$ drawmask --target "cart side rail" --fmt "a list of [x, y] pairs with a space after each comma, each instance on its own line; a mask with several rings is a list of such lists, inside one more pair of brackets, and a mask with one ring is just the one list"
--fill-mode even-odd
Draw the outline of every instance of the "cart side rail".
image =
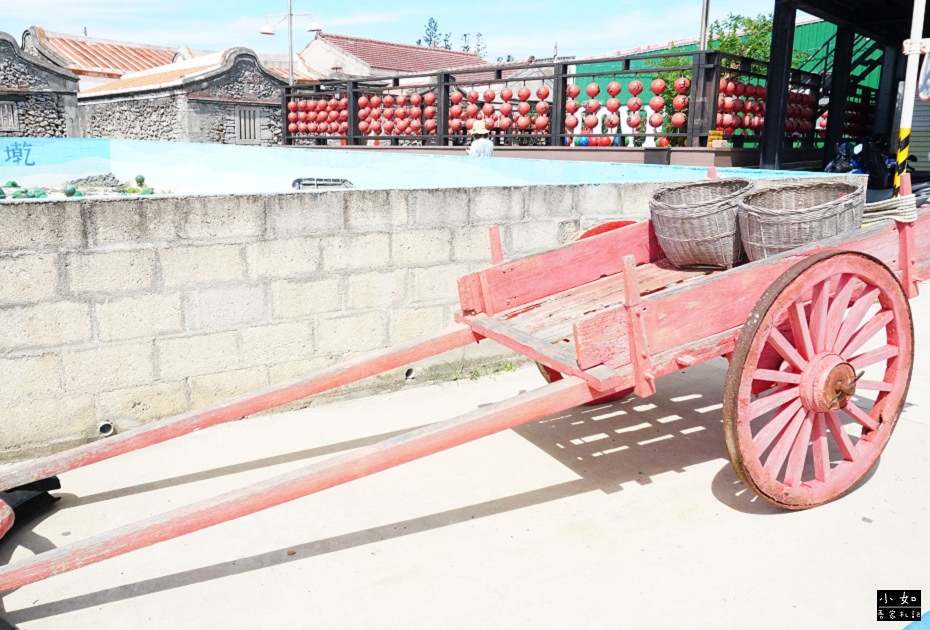
[[540, 254], [502, 263], [481, 271], [466, 275], [458, 281], [462, 313], [485, 313], [490, 316], [622, 271], [624, 255], [633, 255], [637, 264], [644, 264], [664, 257], [652, 227], [651, 221], [645, 220], [571, 243], [557, 249]]
[[[869, 254], [884, 262], [907, 285], [930, 278], [930, 213], [922, 212], [915, 223], [882, 222], [851, 234], [845, 234], [779, 255], [702, 278], [642, 298], [645, 335], [650, 355], [692, 345], [699, 349], [704, 340], [742, 327], [755, 304], [773, 281], [794, 264], [809, 255], [830, 250], [848, 250]], [[615, 370], [632, 363], [629, 338], [631, 324], [628, 309], [622, 304], [585, 316], [575, 326], [575, 343], [578, 365], [582, 370], [602, 364]], [[696, 362], [692, 351], [686, 350], [679, 360], [683, 367]]]

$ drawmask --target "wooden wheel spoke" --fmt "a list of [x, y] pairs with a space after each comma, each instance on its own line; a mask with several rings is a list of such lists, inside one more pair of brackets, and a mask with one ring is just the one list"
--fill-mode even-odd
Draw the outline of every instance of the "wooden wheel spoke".
[[897, 346], [891, 345], [885, 345], [876, 349], [864, 353], [849, 359], [849, 363], [858, 371], [881, 361], [897, 356], [899, 351]]
[[872, 418], [864, 411], [856, 405], [853, 401], [849, 401], [843, 410], [857, 422], [866, 428], [873, 431], [879, 428], [878, 422]]
[[788, 372], [780, 370], [758, 369], [753, 373], [753, 380], [772, 382], [787, 384], [796, 384], [800, 383], [801, 375], [797, 373]]
[[798, 433], [790, 450], [784, 480], [785, 485], [792, 487], [797, 486], [801, 480], [801, 477], [807, 457], [808, 449], [812, 432], [812, 419], [814, 412], [808, 411], [803, 419]]
[[888, 310], [881, 310], [861, 328], [857, 331], [843, 349], [838, 353], [844, 356], [849, 356], [858, 350], [870, 340], [889, 323], [893, 320], [894, 316], [892, 312]]
[[810, 321], [810, 330], [815, 352], [820, 352], [824, 350], [824, 344], [826, 335], [829, 301], [829, 278], [819, 283], [814, 287]]
[[768, 339], [768, 343], [794, 368], [799, 371], [803, 371], [804, 367], [807, 365], [807, 361], [799, 354], [797, 350], [784, 336], [781, 332], [773, 328]]
[[766, 450], [774, 439], [779, 434], [794, 415], [801, 407], [801, 400], [798, 398], [782, 406], [784, 407], [753, 437], [753, 445], [756, 450], [760, 454]]
[[822, 349], [832, 348], [835, 341], [854, 290], [860, 281], [854, 274], [843, 274], [838, 284], [836, 292], [829, 308], [825, 333], [824, 346]]
[[880, 290], [876, 287], [872, 287], [867, 290], [854, 302], [852, 307], [848, 311], [833, 346], [833, 352], [838, 352], [845, 347], [848, 342], [858, 328], [863, 318], [880, 294]]
[[824, 415], [834, 440], [843, 456], [846, 461], [855, 461], [856, 457], [855, 448], [845, 430], [837, 413], [833, 412], [829, 412]]
[[872, 390], [883, 391], [887, 392], [893, 390], [893, 384], [882, 381], [860, 380], [856, 382], [856, 389]]
[[749, 408], [749, 416], [750, 420], [754, 419], [767, 412], [799, 396], [799, 387], [795, 386], [780, 390], [751, 402]]
[[802, 300], [799, 298], [792, 303], [788, 310], [789, 317], [795, 342], [800, 353], [805, 359], [809, 360], [813, 358], [816, 353], [814, 349], [811, 334], [808, 325], [807, 318]]
[[762, 468], [770, 475], [774, 477], [778, 475], [801, 427], [803, 419], [806, 417], [807, 411], [802, 408], [797, 411], [788, 425], [781, 433], [776, 440], [775, 445], [770, 452]]
[[812, 445], [812, 456], [814, 467], [815, 480], [822, 482], [827, 480], [830, 472], [829, 449], [829, 444], [826, 432], [826, 427], [823, 413], [818, 413], [814, 415], [811, 435]]

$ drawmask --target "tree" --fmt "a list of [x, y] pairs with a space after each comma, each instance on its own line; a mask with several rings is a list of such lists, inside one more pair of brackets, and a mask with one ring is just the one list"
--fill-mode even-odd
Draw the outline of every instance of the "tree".
[[470, 43], [470, 34], [462, 34], [462, 41], [461, 50], [464, 52], [470, 52], [471, 48]]
[[486, 55], [486, 45], [483, 39], [482, 33], [478, 32], [475, 39], [475, 51], [480, 57], [484, 58]]
[[510, 62], [515, 61], [515, 58], [511, 55], [507, 54], [506, 57], [498, 56], [496, 60], [498, 63], [505, 62]]
[[[426, 47], [453, 50], [452, 37], [452, 33], [441, 33], [438, 26], [438, 22], [434, 18], [430, 17], [424, 28], [424, 36], [416, 40], [416, 45]], [[467, 33], [461, 36], [461, 50], [464, 52], [474, 52], [484, 59], [487, 47], [484, 41], [482, 33], [478, 32], [475, 37], [474, 44], [472, 46], [471, 34]], [[513, 60], [512, 56], [508, 55], [507, 60], [509, 61]]]
[[[754, 17], [730, 14], [723, 20], [716, 20], [709, 26], [708, 33], [709, 47], [727, 53], [767, 62], [769, 58], [773, 24], [773, 14], [759, 14]], [[810, 56], [805, 51], [794, 50], [792, 64], [796, 68]]]

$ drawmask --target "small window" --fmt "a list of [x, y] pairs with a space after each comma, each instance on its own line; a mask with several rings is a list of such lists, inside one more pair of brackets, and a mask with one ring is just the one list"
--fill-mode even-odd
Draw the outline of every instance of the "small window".
[[0, 102], [0, 130], [5, 131], [18, 131], [18, 126], [17, 115], [15, 103], [7, 102]]
[[236, 127], [236, 144], [261, 144], [261, 138], [260, 109], [256, 107], [236, 107], [235, 115]]

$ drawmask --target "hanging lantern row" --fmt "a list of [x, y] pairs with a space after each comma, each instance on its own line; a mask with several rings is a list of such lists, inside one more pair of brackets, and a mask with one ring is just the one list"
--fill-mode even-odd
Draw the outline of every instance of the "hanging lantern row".
[[[585, 89], [585, 93], [589, 98], [582, 107], [577, 98], [581, 93], [581, 87], [573, 83], [567, 87], [566, 117], [565, 122], [566, 129], [571, 133], [581, 122], [589, 131], [594, 129], [600, 124], [597, 115], [603, 105], [596, 97], [600, 94], [600, 85], [592, 81]], [[657, 130], [666, 123], [666, 102], [663, 96], [667, 86], [663, 79], [656, 79], [650, 84], [650, 89], [654, 95], [647, 103], [653, 113], [647, 117], [648, 124]], [[669, 120], [672, 126], [680, 128], [687, 124], [687, 115], [683, 112], [689, 107], [689, 99], [686, 95], [690, 88], [690, 81], [683, 76], [673, 81], [673, 88], [679, 94], [673, 98], [671, 105], [675, 112]], [[626, 120], [628, 126], [638, 129], [642, 122], [642, 111], [643, 103], [639, 96], [646, 88], [640, 80], [632, 80], [626, 89], [633, 95], [627, 102], [628, 114]], [[603, 104], [609, 113], [604, 119], [604, 124], [611, 129], [620, 126], [620, 117], [617, 113], [621, 107], [621, 102], [617, 97], [622, 91], [622, 85], [615, 80], [607, 85], [606, 91], [609, 97]], [[583, 106], [584, 113], [580, 113]]]
[[293, 134], [313, 134], [346, 135], [348, 128], [348, 100], [344, 98], [324, 98], [316, 99], [289, 101], [287, 105], [288, 112], [288, 133]]
[[[873, 134], [874, 122], [874, 107], [870, 105], [861, 103], [849, 103], [844, 118], [844, 135], [851, 137], [867, 136]], [[828, 112], [824, 111], [819, 118], [817, 122], [818, 135], [823, 137], [827, 126]]]

